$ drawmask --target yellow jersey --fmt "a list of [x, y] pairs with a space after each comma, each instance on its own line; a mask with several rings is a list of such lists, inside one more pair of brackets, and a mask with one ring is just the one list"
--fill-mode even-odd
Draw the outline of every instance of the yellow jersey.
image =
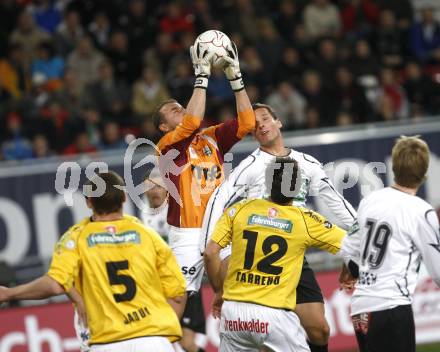
[[125, 215], [121, 220], [113, 221], [94, 222], [87, 218], [70, 228], [60, 239], [55, 249], [48, 275], [69, 291], [74, 284], [84, 299], [91, 336], [90, 344], [114, 342], [144, 336], [164, 336], [175, 342], [182, 334], [178, 318], [172, 308], [167, 302], [167, 298], [185, 295], [185, 280], [170, 248], [157, 233], [141, 224], [137, 218]]
[[264, 199], [253, 199], [240, 202], [227, 209], [217, 223], [211, 239], [223, 248], [232, 242], [232, 252], [229, 262], [228, 272], [225, 280], [223, 298], [227, 300], [255, 303], [275, 308], [294, 310], [296, 305], [296, 290], [302, 270], [304, 255], [307, 248], [313, 246], [318, 247], [334, 254], [339, 251], [345, 231], [327, 221], [322, 215], [305, 208], [291, 206], [282, 206]]

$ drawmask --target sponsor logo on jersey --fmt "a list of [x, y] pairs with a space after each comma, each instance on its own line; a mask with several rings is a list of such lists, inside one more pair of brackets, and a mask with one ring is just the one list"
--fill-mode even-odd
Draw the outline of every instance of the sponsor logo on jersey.
[[204, 146], [203, 151], [206, 156], [208, 156], [212, 155], [212, 152], [210, 148], [208, 147], [210, 146]]
[[269, 208], [268, 213], [268, 217], [271, 218], [276, 218], [278, 214], [278, 211], [274, 208]]
[[88, 245], [89, 247], [93, 247], [97, 245], [105, 244], [109, 244], [114, 245], [131, 243], [138, 244], [140, 243], [140, 236], [138, 232], [134, 231], [127, 231], [129, 232], [118, 233], [120, 234], [102, 233], [98, 233], [89, 235], [87, 239]]
[[109, 225], [111, 226], [106, 226], [105, 228], [108, 232], [112, 234], [116, 234], [117, 231], [115, 226], [113, 225]]
[[275, 219], [264, 216], [253, 214], [248, 218], [248, 225], [259, 225], [268, 227], [275, 228], [282, 230], [286, 232], [291, 232], [293, 225], [291, 221], [290, 220], [280, 219]]

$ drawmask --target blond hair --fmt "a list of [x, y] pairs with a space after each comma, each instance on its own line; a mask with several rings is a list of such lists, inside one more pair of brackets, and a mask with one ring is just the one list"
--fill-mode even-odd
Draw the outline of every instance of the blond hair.
[[399, 185], [410, 188], [418, 188], [426, 179], [426, 174], [428, 169], [430, 153], [427, 143], [418, 136], [402, 136], [397, 139], [392, 150], [392, 166], [395, 182]]

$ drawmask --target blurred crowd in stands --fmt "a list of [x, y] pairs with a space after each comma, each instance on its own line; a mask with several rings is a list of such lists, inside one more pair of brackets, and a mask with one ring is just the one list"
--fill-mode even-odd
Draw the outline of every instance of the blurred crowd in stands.
[[[192, 92], [194, 79], [188, 49], [198, 34], [208, 29], [219, 29], [228, 34], [237, 44], [246, 87], [252, 101], [266, 102], [275, 108], [286, 130], [292, 130], [380, 121], [407, 119], [420, 119], [426, 116], [440, 114], [440, 22], [436, 13], [440, 8], [439, 1], [393, 0], [229, 0], [215, 1], [201, 0], [171, 1], [149, 0], [1, 0], [0, 5], [0, 159], [15, 160], [124, 148], [130, 136], [158, 139], [152, 120], [152, 113], [160, 102], [172, 96], [185, 105]], [[209, 82], [206, 124], [213, 124], [235, 116], [233, 93], [223, 73], [214, 71]]]

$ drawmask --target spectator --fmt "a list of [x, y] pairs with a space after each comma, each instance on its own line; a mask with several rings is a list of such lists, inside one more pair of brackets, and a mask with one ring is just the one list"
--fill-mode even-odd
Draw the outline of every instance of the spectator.
[[95, 16], [92, 22], [89, 24], [88, 29], [93, 41], [96, 48], [102, 51], [106, 48], [109, 41], [111, 29], [109, 18], [105, 12], [99, 11]]
[[279, 83], [276, 91], [267, 97], [266, 103], [274, 108], [279, 119], [283, 125], [283, 130], [288, 130], [305, 127], [306, 122], [305, 109], [307, 104], [305, 98], [297, 91], [294, 88], [288, 81], [284, 81]]
[[393, 13], [397, 20], [398, 27], [402, 30], [407, 30], [410, 26], [414, 16], [413, 11], [413, 6], [411, 0], [375, 0], [376, 4], [383, 10], [388, 10]]
[[32, 61], [31, 68], [31, 74], [40, 73], [45, 75], [49, 79], [61, 79], [63, 75], [64, 71], [64, 61], [62, 57], [56, 55], [54, 48], [52, 43], [48, 41], [44, 41], [39, 43], [36, 52], [36, 58]]
[[406, 79], [404, 86], [409, 102], [413, 105], [417, 105], [418, 107], [422, 107], [425, 112], [429, 114], [436, 114], [440, 113], [440, 84], [436, 83], [428, 76], [424, 74], [420, 66], [417, 62], [412, 61], [407, 63], [405, 69], [406, 75]]
[[[142, 0], [130, 0], [129, 3], [128, 10], [127, 23], [122, 25], [122, 26], [128, 37], [128, 44], [131, 54], [136, 58], [141, 58], [145, 50], [149, 47], [154, 46], [156, 35], [159, 31], [156, 16], [152, 16], [151, 13], [153, 11], [154, 5], [151, 0], [146, 1]], [[150, 6], [150, 12], [147, 12], [146, 3]]]
[[7, 136], [1, 147], [2, 147], [2, 153], [5, 160], [21, 160], [28, 159], [32, 157], [32, 150], [31, 145], [29, 141], [25, 136], [23, 132], [22, 120], [20, 116], [16, 112], [12, 112], [8, 114], [6, 120], [6, 124]]
[[104, 124], [102, 135], [102, 140], [99, 146], [99, 150], [104, 150], [125, 149], [127, 146], [127, 144], [121, 136], [119, 125], [113, 121], [109, 121]]
[[407, 99], [404, 90], [396, 80], [393, 70], [385, 67], [381, 72], [381, 82], [378, 94], [378, 99], [377, 108], [380, 119], [387, 120], [409, 118], [409, 108]]
[[274, 19], [274, 23], [279, 33], [283, 38], [286, 42], [292, 41], [291, 40], [292, 29], [301, 21], [301, 17], [299, 12], [297, 11], [296, 6], [293, 0], [282, 0], [279, 6], [279, 11], [276, 15]]
[[348, 69], [347, 67], [342, 66], [337, 70], [336, 77], [336, 86], [334, 86], [337, 105], [337, 111], [343, 111], [347, 113], [351, 116], [351, 120], [356, 123], [362, 123], [367, 122], [371, 110], [364, 91], [353, 79], [352, 73]]
[[335, 42], [331, 39], [326, 38], [320, 41], [319, 46], [319, 50], [318, 55], [314, 61], [314, 66], [317, 70], [322, 78], [322, 82], [326, 88], [330, 88], [334, 85], [336, 70], [341, 64], [336, 47]]
[[423, 7], [421, 11], [421, 20], [413, 24], [410, 31], [410, 40], [412, 53], [416, 58], [425, 62], [431, 61], [440, 63], [440, 24], [435, 20], [433, 10], [431, 7]]
[[331, 36], [335, 37], [339, 34], [341, 26], [339, 12], [336, 6], [332, 4], [329, 0], [314, 0], [308, 5], [307, 5], [304, 11], [303, 18], [306, 32], [309, 39], [313, 40], [318, 39], [324, 36]]
[[309, 128], [314, 128], [320, 126], [325, 126], [334, 125], [336, 114], [336, 102], [331, 91], [325, 89], [322, 85], [321, 79], [319, 75], [316, 71], [306, 71], [303, 76], [303, 94], [307, 101], [308, 108], [313, 108], [317, 110], [317, 119], [314, 111], [308, 113], [313, 116], [307, 118], [311, 121], [307, 121]]
[[74, 143], [73, 143], [66, 148], [64, 150], [63, 154], [66, 155], [74, 155], [84, 153], [92, 153], [97, 152], [97, 150], [95, 146], [91, 144], [88, 136], [86, 132], [85, 131], [81, 131], [76, 135]]
[[353, 124], [354, 122], [353, 116], [348, 112], [346, 111], [340, 111], [337, 116], [336, 119], [336, 125], [339, 126], [349, 126]]
[[157, 71], [164, 72], [169, 72], [170, 63], [175, 57], [177, 50], [176, 46], [173, 43], [173, 39], [171, 33], [159, 33], [156, 40], [156, 45], [146, 51], [145, 59], [144, 62], [148, 63], [149, 66], [154, 67]]
[[37, 0], [32, 3], [30, 11], [33, 15], [38, 26], [46, 31], [51, 34], [54, 33], [61, 20], [61, 14], [54, 1], [50, 0]]
[[248, 46], [243, 48], [240, 52], [241, 62], [241, 70], [245, 79], [248, 84], [255, 84], [259, 88], [260, 92], [263, 92], [263, 89], [266, 89], [266, 82], [264, 72], [264, 67], [260, 57], [254, 46]]
[[44, 134], [38, 134], [33, 137], [32, 142], [32, 154], [33, 158], [44, 158], [53, 156], [55, 154], [50, 148], [49, 142], [47, 138]]
[[300, 84], [302, 74], [304, 71], [304, 67], [301, 61], [300, 55], [297, 49], [293, 47], [286, 47], [283, 52], [282, 56], [281, 61], [276, 67], [274, 76], [275, 84], [286, 80], [294, 84]]
[[130, 98], [130, 94], [129, 89], [124, 82], [117, 81], [114, 77], [112, 64], [106, 60], [99, 65], [99, 76], [97, 81], [86, 87], [84, 99], [83, 98], [84, 103], [91, 105], [95, 105], [102, 114], [106, 115], [112, 113], [113, 103], [115, 101], [119, 101], [126, 105], [121, 109], [125, 109]]
[[161, 81], [157, 73], [151, 67], [145, 67], [142, 74], [142, 78], [135, 83], [133, 89], [132, 108], [135, 113], [141, 115], [148, 115], [152, 114], [160, 103], [169, 98], [169, 95], [167, 89]]
[[314, 106], [309, 104], [306, 108], [306, 128], [311, 129], [317, 128], [321, 126], [321, 118], [319, 110]]
[[68, 9], [64, 14], [64, 18], [58, 27], [56, 31], [55, 37], [55, 41], [58, 53], [64, 57], [70, 54], [77, 45], [80, 40], [84, 35], [84, 30], [81, 24], [81, 19], [79, 14], [76, 10]]
[[71, 68], [76, 77], [80, 91], [82, 92], [87, 85], [95, 82], [99, 76], [99, 67], [104, 60], [104, 56], [94, 48], [90, 37], [84, 36], [86, 37], [81, 38], [73, 52], [68, 56], [67, 63], [68, 67]]
[[280, 62], [284, 45], [271, 21], [268, 19], [263, 19], [259, 21], [259, 39], [256, 45], [257, 50], [265, 68], [264, 73], [266, 81], [271, 82], [273, 79], [274, 72], [277, 65]]
[[168, 84], [171, 94], [177, 101], [181, 102], [185, 107], [192, 94], [192, 88], [194, 84], [194, 78], [190, 64], [188, 61], [179, 61], [175, 66], [174, 71], [171, 76], [168, 80]]
[[195, 0], [193, 6], [193, 10], [195, 18], [194, 24], [196, 33], [201, 33], [208, 30], [213, 29], [219, 28], [221, 24], [220, 25], [219, 21], [214, 19], [213, 12], [210, 8], [210, 3], [206, 0]]
[[135, 58], [135, 54], [130, 51], [128, 44], [127, 35], [122, 31], [118, 30], [111, 34], [109, 45], [106, 54], [111, 62], [114, 69], [115, 77], [118, 81], [126, 83], [132, 83], [134, 79], [138, 77], [141, 71], [141, 60], [139, 55]]
[[8, 57], [0, 60], [0, 74], [2, 86], [11, 95], [16, 98], [20, 98], [25, 93], [30, 91], [31, 83], [29, 77], [28, 67], [25, 60], [25, 56], [23, 48], [20, 44], [11, 44], [8, 51]]
[[24, 117], [27, 119], [31, 119], [38, 116], [41, 108], [42, 108], [47, 104], [51, 97], [51, 95], [47, 88], [47, 79], [45, 75], [40, 73], [35, 73], [32, 77], [32, 87], [30, 91], [20, 100], [19, 105]]
[[62, 80], [62, 88], [54, 94], [57, 98], [65, 108], [69, 111], [69, 115], [73, 117], [79, 117], [82, 103], [81, 96], [81, 90], [78, 83], [78, 79], [73, 69], [67, 68], [64, 73]]
[[160, 20], [160, 30], [164, 32], [172, 34], [176, 40], [179, 39], [180, 35], [185, 32], [193, 32], [194, 30], [193, 17], [186, 11], [182, 8], [181, 4], [177, 1], [172, 1], [168, 3], [164, 17]]
[[0, 2], [0, 24], [1, 22], [0, 31], [0, 57], [7, 53], [8, 45], [7, 47], [10, 33], [15, 29], [16, 22], [19, 15], [21, 11], [21, 7], [16, 0], [4, 0]]
[[375, 44], [375, 48], [381, 59], [383, 65], [395, 67], [399, 67], [403, 64], [404, 44], [404, 39], [402, 31], [397, 25], [394, 14], [389, 10], [382, 10], [380, 14], [380, 24], [375, 28], [373, 40]]
[[81, 116], [83, 122], [79, 125], [81, 130], [85, 131], [91, 144], [94, 145], [99, 145], [101, 142], [101, 131], [100, 127], [102, 123], [102, 119], [99, 110], [92, 105], [88, 105], [84, 107]]
[[378, 62], [371, 52], [370, 47], [367, 41], [361, 39], [356, 42], [355, 45], [354, 55], [350, 61], [350, 68], [353, 73], [355, 77], [362, 79], [366, 76], [377, 76], [380, 70], [380, 66]]
[[245, 41], [251, 44], [256, 44], [259, 38], [257, 30], [259, 17], [257, 16], [255, 8], [251, 0], [239, 0], [234, 2], [227, 14], [224, 17], [224, 25], [226, 29], [226, 32], [236, 33], [240, 33]]
[[12, 33], [10, 37], [10, 42], [14, 44], [20, 44], [24, 51], [25, 61], [28, 66], [35, 57], [35, 52], [37, 47], [40, 42], [49, 39], [48, 33], [40, 29], [36, 26], [33, 18], [31, 14], [27, 11], [23, 11], [18, 18], [17, 25], [16, 29]]
[[379, 16], [379, 9], [375, 3], [371, 0], [348, 0], [347, 3], [342, 10], [341, 14], [344, 32], [351, 33], [354, 38], [361, 38], [367, 36], [371, 33], [373, 26], [377, 23]]

